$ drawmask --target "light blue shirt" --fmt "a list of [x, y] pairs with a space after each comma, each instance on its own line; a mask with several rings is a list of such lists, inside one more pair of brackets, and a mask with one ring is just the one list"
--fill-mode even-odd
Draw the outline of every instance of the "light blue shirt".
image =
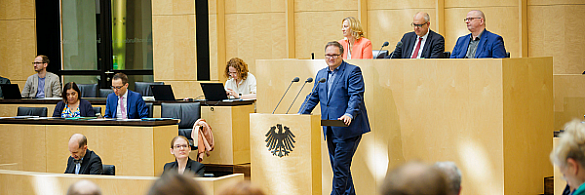
[[44, 98], [45, 96], [44, 88], [45, 86], [45, 81], [46, 77], [44, 78], [40, 78], [39, 76], [38, 81], [38, 85], [36, 97], [39, 98]]

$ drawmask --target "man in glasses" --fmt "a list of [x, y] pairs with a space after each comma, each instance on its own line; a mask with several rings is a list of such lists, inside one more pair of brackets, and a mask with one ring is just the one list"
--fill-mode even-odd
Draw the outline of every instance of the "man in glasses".
[[24, 87], [21, 93], [21, 97], [32, 97], [36, 98], [55, 97], [61, 97], [61, 84], [59, 78], [56, 74], [49, 72], [48, 73], [46, 69], [50, 61], [48, 57], [44, 55], [38, 55], [32, 63], [34, 69], [37, 73], [28, 77]]
[[468, 29], [471, 33], [467, 35], [459, 37], [450, 57], [453, 58], [503, 58], [507, 57], [503, 39], [500, 35], [495, 34], [486, 30], [485, 16], [483, 12], [479, 10], [473, 10], [469, 12], [464, 20]]
[[106, 108], [104, 117], [107, 118], [135, 119], [145, 118], [148, 117], [148, 110], [144, 102], [140, 93], [134, 92], [128, 89], [128, 77], [123, 73], [118, 73], [113, 76], [112, 81], [112, 88], [114, 92], [107, 96], [106, 104]]
[[407, 33], [402, 37], [401, 41], [403, 45], [396, 48], [392, 56], [387, 56], [387, 58], [409, 58], [413, 59], [424, 58], [437, 58], [442, 57], [445, 49], [444, 38], [443, 36], [429, 29], [431, 24], [429, 14], [424, 12], [417, 12], [413, 18], [413, 22], [411, 24], [415, 31]]
[[102, 162], [100, 157], [94, 152], [88, 149], [86, 136], [79, 134], [75, 134], [71, 136], [69, 141], [68, 146], [70, 153], [70, 157], [68, 158], [67, 167], [64, 173], [75, 174], [91, 174], [102, 175]]

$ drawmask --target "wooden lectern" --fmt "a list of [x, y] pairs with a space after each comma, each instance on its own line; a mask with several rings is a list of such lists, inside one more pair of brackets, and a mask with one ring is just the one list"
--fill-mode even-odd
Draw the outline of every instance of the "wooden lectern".
[[251, 162], [251, 179], [253, 183], [260, 184], [266, 194], [322, 194], [321, 134], [320, 115], [276, 114], [268, 114], [252, 113], [250, 116], [250, 140]]

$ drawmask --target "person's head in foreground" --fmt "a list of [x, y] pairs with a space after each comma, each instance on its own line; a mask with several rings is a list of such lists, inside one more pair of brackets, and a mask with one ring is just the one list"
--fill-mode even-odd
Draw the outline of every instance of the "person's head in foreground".
[[565, 125], [564, 132], [560, 134], [558, 145], [552, 151], [550, 155], [550, 159], [553, 164], [559, 167], [560, 171], [570, 187], [576, 189], [573, 194], [585, 194], [585, 186], [581, 185], [585, 182], [585, 124], [578, 120], [573, 120]]
[[195, 181], [194, 177], [190, 177], [185, 175], [179, 174], [176, 172], [169, 172], [164, 174], [158, 179], [154, 182], [152, 186], [148, 192], [148, 195], [203, 195], [205, 194], [201, 186]]
[[396, 168], [389, 172], [385, 179], [381, 192], [384, 195], [448, 195], [448, 185], [447, 180], [442, 171], [436, 168], [420, 162], [409, 162]]
[[446, 161], [444, 162], [437, 162], [433, 165], [442, 171], [445, 175], [448, 180], [449, 186], [449, 194], [452, 195], [459, 195], [461, 191], [461, 173], [460, 171], [454, 162]]
[[67, 192], [67, 195], [101, 195], [102, 193], [100, 188], [94, 183], [90, 181], [86, 180], [81, 180], [72, 184], [69, 188]]

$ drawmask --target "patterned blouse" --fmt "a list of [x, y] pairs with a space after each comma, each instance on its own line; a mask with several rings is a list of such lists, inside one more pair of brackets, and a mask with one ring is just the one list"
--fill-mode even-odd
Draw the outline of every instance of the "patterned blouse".
[[74, 111], [76, 112], [71, 112], [71, 110], [69, 108], [68, 104], [66, 104], [62, 112], [61, 113], [61, 117], [63, 118], [80, 117], [81, 117], [79, 107]]

